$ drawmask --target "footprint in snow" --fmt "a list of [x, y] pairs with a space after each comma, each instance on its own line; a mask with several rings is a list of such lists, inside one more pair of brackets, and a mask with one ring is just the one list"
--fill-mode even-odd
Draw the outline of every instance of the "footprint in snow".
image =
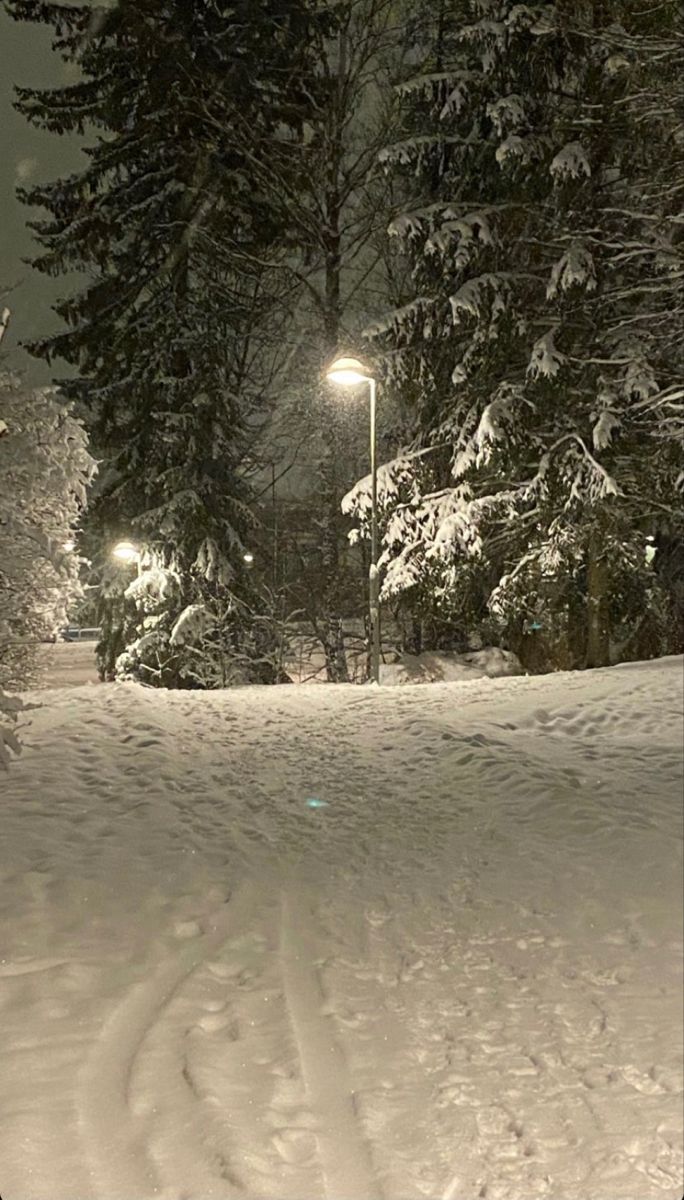
[[240, 1030], [238, 1022], [225, 1012], [219, 1013], [209, 1013], [199, 1018], [196, 1024], [195, 1028], [204, 1033], [225, 1033], [229, 1040], [235, 1042], [240, 1039]]
[[214, 999], [208, 998], [203, 1001], [203, 1006], [208, 1013], [218, 1013], [224, 1011], [226, 1006], [226, 1000], [218, 998]]
[[187, 921], [181, 921], [177, 922], [174, 928], [174, 936], [180, 939], [187, 939], [199, 936], [202, 931], [200, 926], [196, 920], [189, 920]]
[[312, 1159], [315, 1153], [316, 1143], [314, 1135], [307, 1130], [293, 1129], [284, 1129], [277, 1132], [273, 1137], [273, 1143], [280, 1156], [285, 1162], [293, 1164], [303, 1164]]

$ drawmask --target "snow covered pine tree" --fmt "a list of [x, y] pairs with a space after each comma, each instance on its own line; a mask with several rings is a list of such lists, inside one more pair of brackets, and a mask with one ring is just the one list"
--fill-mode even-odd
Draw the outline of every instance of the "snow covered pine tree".
[[[684, 311], [681, 227], [684, 149], [676, 115], [684, 74], [675, 3], [639, 10], [627, 3], [527, 6], [504, 0], [443, 0], [419, 28], [415, 40], [428, 48], [421, 72], [402, 83], [405, 137], [384, 152], [384, 162], [405, 188], [408, 203], [390, 228], [411, 264], [412, 295], [369, 330], [384, 354], [387, 385], [412, 405], [414, 438], [406, 453], [381, 471], [381, 492], [386, 511], [384, 592], [466, 625], [476, 619], [480, 595], [488, 596], [487, 614], [530, 665], [602, 666], [614, 652], [635, 656], [637, 629], [654, 654], [670, 648], [669, 604], [646, 541], [670, 532], [677, 518]], [[369, 503], [363, 481], [345, 505], [363, 520]]]
[[[50, 218], [32, 223], [44, 252], [33, 265], [54, 276], [77, 269], [89, 279], [85, 287], [56, 306], [69, 329], [30, 347], [39, 357], [65, 359], [79, 374], [62, 382], [65, 393], [85, 406], [94, 447], [103, 464], [89, 519], [88, 553], [103, 569], [113, 541], [133, 536], [141, 547], [142, 576], [104, 579], [100, 655], [103, 674], [117, 669], [150, 683], [171, 686], [207, 686], [198, 662], [204, 657], [209, 626], [219, 642], [234, 644], [244, 670], [254, 651], [253, 677], [268, 675], [250, 617], [260, 603], [243, 559], [253, 525], [249, 450], [263, 410], [259, 331], [274, 302], [270, 265], [283, 253], [283, 235], [255, 165], [271, 155], [281, 176], [294, 177], [297, 145], [309, 90], [305, 85], [310, 22], [319, 20], [313, 0], [268, 0], [218, 4], [211, 0], [123, 0], [109, 7], [30, 0], [8, 0], [7, 9], [15, 19], [45, 23], [55, 29], [54, 49], [79, 71], [80, 82], [52, 90], [19, 89], [17, 107], [39, 128], [89, 138], [87, 168], [72, 177], [21, 192], [24, 202], [47, 209]], [[184, 615], [202, 610], [206, 619], [192, 623]], [[190, 632], [201, 628], [202, 652]]]

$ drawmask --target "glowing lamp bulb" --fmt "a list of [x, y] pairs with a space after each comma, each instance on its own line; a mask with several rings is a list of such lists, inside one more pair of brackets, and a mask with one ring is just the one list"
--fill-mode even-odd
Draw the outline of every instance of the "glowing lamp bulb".
[[112, 551], [113, 557], [123, 562], [130, 563], [138, 561], [140, 556], [138, 548], [130, 542], [122, 541], [115, 546]]
[[371, 376], [362, 362], [353, 358], [341, 358], [332, 363], [326, 374], [328, 379], [343, 386], [350, 386], [369, 381]]

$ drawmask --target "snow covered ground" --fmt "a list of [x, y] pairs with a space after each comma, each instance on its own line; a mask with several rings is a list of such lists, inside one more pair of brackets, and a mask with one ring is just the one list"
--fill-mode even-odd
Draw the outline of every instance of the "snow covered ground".
[[24, 732], [26, 752], [0, 784], [0, 1193], [4, 1200], [651, 1200], [680, 1200], [682, 1187], [681, 811], [682, 661], [666, 660], [589, 673], [391, 688], [281, 687], [208, 694], [158, 693], [127, 684], [43, 692]]

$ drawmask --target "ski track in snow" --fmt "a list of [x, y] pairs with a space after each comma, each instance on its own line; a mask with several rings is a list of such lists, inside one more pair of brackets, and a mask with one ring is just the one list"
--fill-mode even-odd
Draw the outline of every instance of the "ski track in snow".
[[[142, 1142], [142, 1132], [134, 1110], [132, 1083], [136, 1064], [151, 1030], [164, 1018], [164, 1012], [176, 993], [225, 941], [232, 925], [240, 928], [248, 905], [241, 894], [210, 919], [208, 933], [159, 965], [152, 975], [135, 985], [106, 1021], [83, 1072], [79, 1101], [79, 1123], [90, 1165], [90, 1174], [94, 1177], [100, 1194], [106, 1195], [113, 1177], [120, 1195], [134, 1197], [160, 1194], [159, 1179]], [[176, 1061], [171, 1070], [160, 1074], [167, 1086], [174, 1086]], [[237, 1189], [231, 1188], [221, 1194], [228, 1200], [238, 1195]], [[185, 936], [185, 929], [180, 926], [180, 936]]]
[[122, 685], [40, 694], [45, 707], [30, 715], [24, 756], [0, 784], [3, 822], [0, 867], [0, 1020], [5, 1037], [0, 1070], [0, 1193], [4, 1200], [385, 1200], [681, 1200], [681, 659], [598, 672], [390, 689], [320, 688], [242, 689], [223, 694], [163, 693]]
[[332, 1027], [331, 1019], [323, 1011], [325, 1000], [316, 963], [316, 947], [309, 931], [309, 904], [293, 890], [282, 897], [282, 922], [281, 949], [287, 1000], [297, 1042], [309, 1104], [316, 1114], [316, 1137], [318, 1141], [326, 1200], [381, 1200], [381, 1190], [374, 1172], [366, 1140], [359, 1123], [345, 1059]]

